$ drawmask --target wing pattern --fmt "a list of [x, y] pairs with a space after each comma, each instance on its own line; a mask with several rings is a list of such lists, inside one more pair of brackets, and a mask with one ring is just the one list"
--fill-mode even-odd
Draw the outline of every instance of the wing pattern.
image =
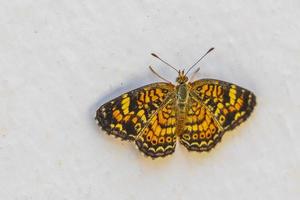
[[135, 141], [139, 149], [145, 154], [154, 158], [159, 157], [163, 157], [172, 153], [175, 151], [176, 141], [177, 141], [176, 130], [176, 115], [174, 107], [174, 98], [171, 98], [167, 104], [156, 112], [149, 121], [149, 122], [143, 129]]
[[247, 119], [250, 115], [256, 103], [256, 98], [254, 94], [248, 90], [233, 84], [218, 80], [208, 79], [203, 79], [191, 83], [191, 98], [187, 112], [187, 116], [186, 127], [184, 131], [181, 135], [181, 143], [190, 150], [199, 151], [208, 151], [212, 148], [219, 142], [226, 131], [233, 129]]
[[180, 135], [180, 141], [188, 150], [195, 151], [208, 151], [216, 145], [220, 140], [223, 135], [223, 130], [207, 108], [198, 101], [192, 98], [190, 98], [187, 110], [186, 116], [186, 120], [185, 125], [183, 131]]
[[124, 94], [110, 101], [103, 105], [98, 109], [95, 117], [99, 124], [108, 134], [113, 135], [120, 138], [124, 140], [134, 140], [138, 134], [147, 123], [152, 116], [160, 107], [166, 99], [169, 93], [173, 92], [174, 86], [170, 84], [166, 83], [155, 83], [153, 84], [147, 85]]

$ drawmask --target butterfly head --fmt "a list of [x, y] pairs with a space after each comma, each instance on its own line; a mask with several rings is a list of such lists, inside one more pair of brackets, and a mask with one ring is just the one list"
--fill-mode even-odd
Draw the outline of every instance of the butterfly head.
[[188, 78], [184, 72], [184, 70], [181, 71], [180, 69], [178, 72], [178, 78], [177, 76], [176, 81], [178, 84], [182, 84], [187, 82], [188, 80]]

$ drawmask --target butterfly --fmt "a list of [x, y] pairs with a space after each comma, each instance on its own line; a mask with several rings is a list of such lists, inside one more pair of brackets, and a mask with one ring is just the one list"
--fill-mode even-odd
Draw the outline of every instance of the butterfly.
[[97, 110], [95, 118], [99, 126], [109, 134], [124, 140], [134, 141], [140, 151], [145, 155], [153, 158], [164, 157], [173, 153], [178, 140], [187, 150], [201, 152], [209, 151], [217, 145], [221, 140], [225, 132], [233, 129], [246, 120], [252, 112], [256, 104], [256, 96], [250, 91], [234, 84], [219, 80], [211, 79], [202, 79], [190, 82], [187, 76], [188, 72], [206, 55], [215, 48], [212, 48], [203, 56], [185, 73], [184, 70], [178, 70], [163, 60], [155, 54], [151, 54], [177, 71], [178, 75], [175, 85], [165, 79], [159, 75], [150, 67], [152, 71], [166, 82], [159, 82], [147, 85], [128, 92], [104, 104]]

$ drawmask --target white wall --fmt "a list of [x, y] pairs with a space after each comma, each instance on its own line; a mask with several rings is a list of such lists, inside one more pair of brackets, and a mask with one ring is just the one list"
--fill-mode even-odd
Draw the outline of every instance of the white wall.
[[[191, 1], [169, 0], [160, 1], [140, 0], [117, 1], [113, 0], [12, 0], [0, 2], [0, 200], [86, 199], [202, 199], [241, 199], [245, 200], [262, 199], [300, 199], [300, 135], [298, 127], [300, 123], [299, 83], [300, 73], [300, 2], [296, 0], [246, 0], [242, 1], [196, 0]], [[93, 119], [95, 111], [102, 103], [124, 92], [158, 80], [147, 68], [150, 64], [165, 77], [174, 80], [177, 74], [149, 55], [153, 51], [176, 66], [187, 67], [212, 46], [217, 49], [200, 63], [201, 69], [198, 78], [214, 78], [236, 83], [253, 91], [257, 94], [258, 105], [250, 119], [240, 127], [224, 136], [222, 143], [209, 153], [189, 153], [180, 144], [172, 156], [162, 160], [153, 160], [142, 157], [132, 144], [114, 139], [99, 131]]]

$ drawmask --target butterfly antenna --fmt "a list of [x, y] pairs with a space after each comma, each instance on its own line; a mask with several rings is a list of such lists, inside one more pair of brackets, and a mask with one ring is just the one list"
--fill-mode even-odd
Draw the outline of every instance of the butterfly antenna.
[[149, 66], [150, 70], [157, 76], [161, 79], [169, 83], [170, 83], [172, 82], [168, 80], [159, 75], [151, 66]]
[[178, 73], [180, 72], [174, 67], [165, 61], [160, 58], [160, 57], [153, 53], [150, 54], [155, 57], [167, 65], [173, 69]]
[[194, 67], [208, 54], [213, 50], [215, 49], [213, 47], [211, 48], [199, 59], [191, 66], [185, 74], [186, 76], [188, 74], [190, 70]]

